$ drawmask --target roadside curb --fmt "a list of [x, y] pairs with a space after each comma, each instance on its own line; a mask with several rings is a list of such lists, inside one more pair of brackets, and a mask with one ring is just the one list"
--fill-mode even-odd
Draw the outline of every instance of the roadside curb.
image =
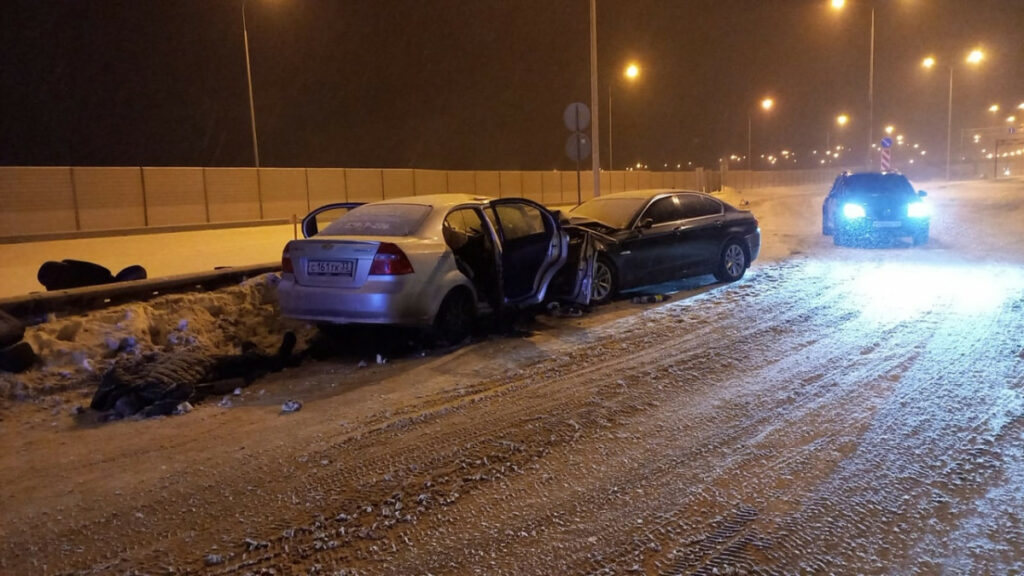
[[187, 274], [48, 292], [37, 292], [26, 295], [0, 299], [0, 309], [15, 317], [27, 325], [42, 323], [48, 314], [75, 314], [119, 304], [129, 301], [142, 301], [166, 294], [210, 290], [237, 283], [254, 276], [280, 271], [280, 262], [239, 267], [231, 267], [208, 272]]

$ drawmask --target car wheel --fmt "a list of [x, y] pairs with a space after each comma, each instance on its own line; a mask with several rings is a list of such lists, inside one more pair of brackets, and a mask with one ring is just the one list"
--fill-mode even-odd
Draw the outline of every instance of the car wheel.
[[729, 241], [725, 246], [722, 252], [719, 260], [719, 264], [714, 274], [717, 280], [721, 282], [733, 282], [742, 278], [747, 267], [747, 256], [741, 245], [735, 241]]
[[928, 230], [923, 230], [925, 231], [918, 232], [913, 235], [912, 238], [913, 245], [918, 246], [922, 245], [928, 242], [929, 236]]
[[842, 229], [837, 228], [833, 233], [833, 241], [835, 246], [842, 246], [847, 245], [848, 241], [845, 233], [843, 233]]
[[833, 235], [834, 232], [832, 228], [827, 225], [827, 221], [826, 214], [825, 210], [823, 208], [822, 215], [822, 234], [826, 236]]
[[461, 342], [470, 336], [473, 327], [474, 315], [474, 305], [472, 296], [465, 289], [455, 289], [448, 294], [442, 302], [434, 321], [434, 334], [441, 345], [453, 345]]
[[618, 289], [618, 280], [616, 270], [607, 257], [603, 255], [599, 255], [596, 260], [594, 270], [591, 287], [591, 302], [594, 304], [602, 304], [608, 302], [616, 293]]

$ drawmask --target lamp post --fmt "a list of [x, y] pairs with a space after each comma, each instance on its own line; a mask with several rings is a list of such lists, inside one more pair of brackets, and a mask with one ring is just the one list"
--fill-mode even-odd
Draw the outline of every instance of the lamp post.
[[250, 113], [251, 127], [255, 167], [259, 169], [260, 163], [259, 158], [255, 116], [250, 62], [249, 45], [245, 13], [245, 8], [248, 0], [243, 0], [242, 8], [243, 35], [246, 63], [246, 67], [248, 90]]
[[[842, 113], [836, 116], [835, 122], [839, 129], [844, 128], [848, 124], [850, 119], [848, 115], [844, 113]], [[826, 136], [826, 150], [831, 151], [830, 131], [827, 131]]]
[[[609, 135], [609, 170], [614, 170], [613, 157], [612, 120], [612, 83], [608, 84], [608, 119], [609, 125], [608, 129]], [[623, 73], [624, 77], [633, 82], [639, 75], [640, 71], [639, 66], [635, 63], [630, 63], [625, 69]]]
[[[951, 64], [948, 66], [949, 74], [947, 121], [946, 164], [945, 168], [946, 180], [949, 181], [951, 177], [951, 163], [950, 165], [951, 150], [952, 114], [953, 96], [954, 74], [954, 68]], [[979, 49], [975, 49], [970, 52], [964, 61], [969, 64], [975, 65], [981, 62], [984, 58], [984, 53]], [[922, 66], [928, 69], [932, 68], [938, 63], [934, 57], [928, 56], [922, 62]]]
[[[747, 166], [748, 171], [752, 171], [752, 114], [748, 111], [748, 143]], [[774, 99], [767, 97], [762, 99], [760, 103], [761, 108], [767, 112], [773, 108], [774, 104]]]
[[[875, 35], [875, 9], [873, 4], [870, 10], [870, 37], [869, 60], [868, 91], [868, 135], [866, 151], [866, 165], [869, 171], [873, 166], [872, 153], [873, 137], [873, 95], [874, 73]], [[841, 10], [845, 5], [845, 0], [831, 0], [831, 5], [834, 10]]]

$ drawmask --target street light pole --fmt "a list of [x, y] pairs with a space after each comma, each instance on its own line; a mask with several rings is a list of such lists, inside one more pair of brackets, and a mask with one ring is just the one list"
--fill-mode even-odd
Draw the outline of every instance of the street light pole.
[[949, 181], [951, 173], [950, 170], [950, 162], [952, 114], [953, 94], [953, 83], [954, 71], [953, 66], [949, 66], [949, 84], [948, 103], [947, 126], [946, 174], [946, 180]]
[[[752, 154], [752, 115], [748, 108], [748, 143], [747, 166], [748, 171], [752, 170], [751, 160]], [[774, 105], [774, 98], [766, 97], [760, 103], [761, 108], [766, 112], [771, 110]]]
[[597, 43], [597, 17], [596, 0], [590, 0], [590, 57], [591, 81], [592, 126], [591, 130], [592, 148], [593, 194], [595, 198], [600, 196], [600, 161], [599, 98]]
[[869, 110], [868, 119], [868, 140], [866, 150], [866, 165], [869, 172], [873, 167], [872, 149], [873, 141], [873, 88], [874, 66], [875, 42], [875, 9], [872, 5], [871, 12], [870, 45], [869, 70], [868, 95]]
[[[949, 73], [948, 102], [947, 111], [946, 171], [946, 180], [949, 181], [951, 177], [951, 149], [952, 127], [953, 88], [954, 84], [954, 67], [952, 62], [948, 65]], [[966, 59], [966, 63], [976, 65], [984, 59], [984, 54], [979, 48], [971, 51]], [[934, 57], [928, 56], [921, 64], [926, 68], [933, 68], [937, 62]]]
[[608, 91], [608, 121], [609, 125], [608, 129], [609, 147], [609, 163], [608, 170], [614, 170], [612, 138], [612, 90], [611, 85], [609, 82]]
[[[608, 131], [609, 145], [609, 170], [614, 170], [612, 139], [612, 82], [608, 83], [608, 117], [609, 127]], [[630, 63], [624, 71], [624, 77], [633, 82], [639, 76], [640, 70], [639, 66], [634, 63]]]
[[748, 111], [748, 145], [747, 164], [747, 168], [748, 172], [751, 171], [752, 139], [752, 116]]
[[243, 34], [245, 53], [249, 103], [252, 137], [255, 167], [259, 168], [260, 164], [259, 157], [253, 95], [249, 47], [245, 11], [247, 0], [243, 0], [242, 5]]

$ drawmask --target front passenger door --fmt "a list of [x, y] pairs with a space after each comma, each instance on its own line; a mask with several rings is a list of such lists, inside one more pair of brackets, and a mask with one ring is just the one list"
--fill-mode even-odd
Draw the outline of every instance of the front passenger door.
[[634, 267], [642, 277], [638, 279], [637, 285], [652, 284], [673, 279], [680, 265], [679, 260], [678, 241], [676, 228], [682, 217], [682, 210], [677, 194], [656, 199], [645, 209], [638, 219], [635, 229], [639, 235], [633, 243], [632, 250], [634, 258], [638, 265]]

